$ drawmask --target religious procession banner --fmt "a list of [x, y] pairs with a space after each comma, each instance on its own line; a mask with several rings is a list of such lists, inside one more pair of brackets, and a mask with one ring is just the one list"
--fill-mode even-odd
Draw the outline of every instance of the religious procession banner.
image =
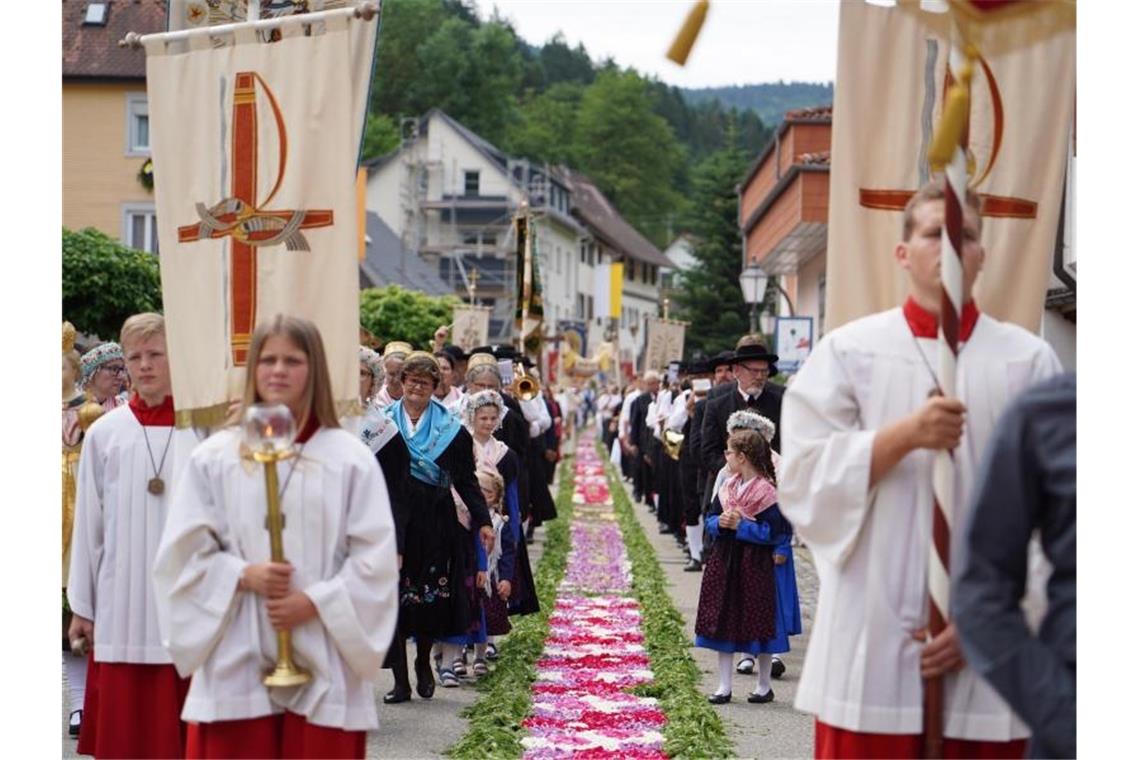
[[[926, 155], [949, 83], [949, 16], [870, 5], [864, 2], [841, 3], [837, 78], [833, 106], [827, 263], [826, 330], [833, 329], [855, 318], [900, 304], [906, 291], [906, 279], [892, 253], [902, 234], [902, 209], [910, 195], [931, 176]], [[999, 319], [1014, 322], [1036, 333], [1039, 329], [1057, 233], [1068, 145], [1075, 104], [1075, 37], [1071, 31], [1012, 49], [983, 50], [972, 81], [969, 132], [970, 187], [982, 196], [984, 266], [974, 293], [982, 310]], [[1005, 23], [1039, 23], [1030, 14]], [[1032, 38], [1006, 26], [1011, 39]]]
[[280, 312], [310, 319], [321, 329], [335, 397], [343, 412], [350, 412], [357, 396], [358, 281], [355, 177], [363, 103], [354, 88], [368, 74], [354, 71], [353, 50], [376, 36], [376, 22], [351, 19], [349, 10], [311, 25], [282, 24], [275, 39], [247, 26], [223, 35], [196, 35], [183, 42], [166, 42], [160, 34], [142, 39], [147, 51], [148, 96], [163, 293], [178, 425], [217, 425], [224, 417], [229, 401], [239, 396], [254, 326]]
[[483, 306], [456, 306], [453, 311], [452, 339], [454, 343], [468, 353], [475, 347], [488, 344], [489, 324], [492, 308]]
[[681, 321], [649, 317], [647, 323], [646, 361], [645, 370], [664, 370], [670, 361], [680, 360], [683, 356], [685, 330], [688, 323]]

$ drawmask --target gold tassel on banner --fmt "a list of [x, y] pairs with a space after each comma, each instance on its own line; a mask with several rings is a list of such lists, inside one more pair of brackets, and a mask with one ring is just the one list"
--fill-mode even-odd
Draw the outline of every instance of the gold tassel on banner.
[[709, 0], [699, 0], [691, 10], [665, 56], [679, 65], [684, 66], [699, 33], [705, 21], [709, 6]]

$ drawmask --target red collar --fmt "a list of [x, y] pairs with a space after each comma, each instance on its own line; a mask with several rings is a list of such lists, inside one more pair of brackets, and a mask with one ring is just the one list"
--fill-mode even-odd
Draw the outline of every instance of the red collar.
[[298, 434], [295, 442], [303, 444], [307, 442], [317, 431], [321, 426], [315, 414], [311, 412], [304, 426]]
[[168, 427], [175, 426], [175, 416], [172, 396], [166, 396], [160, 405], [153, 407], [148, 407], [138, 394], [133, 393], [128, 403], [131, 410], [141, 425], [145, 426]]
[[[912, 297], [908, 297], [903, 306], [903, 313], [912, 333], [915, 337], [934, 339], [938, 338], [938, 316], [922, 308]], [[966, 342], [971, 335], [979, 317], [979, 312], [974, 301], [972, 300], [963, 307], [959, 333], [960, 342]]]

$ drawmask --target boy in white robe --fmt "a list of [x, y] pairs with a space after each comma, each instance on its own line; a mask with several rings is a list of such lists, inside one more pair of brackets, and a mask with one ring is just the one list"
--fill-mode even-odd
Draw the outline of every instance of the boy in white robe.
[[[1023, 387], [1061, 371], [1056, 355], [1046, 343], [1023, 329], [980, 315], [970, 299], [963, 309], [957, 375], [958, 399], [937, 396], [937, 316], [941, 300], [940, 261], [944, 203], [940, 179], [923, 186], [904, 210], [903, 237], [894, 254], [908, 276], [910, 296], [903, 307], [865, 317], [827, 333], [784, 396], [782, 417], [783, 457], [778, 476], [781, 509], [813, 553], [820, 580], [818, 609], [795, 707], [816, 714], [816, 756], [912, 757], [921, 755], [923, 678], [941, 676], [944, 690], [943, 730], [947, 757], [1021, 757], [1028, 730], [993, 689], [964, 665], [952, 619], [944, 632], [927, 643], [927, 569], [933, 509], [932, 464], [935, 450], [953, 449], [956, 474], [953, 514], [962, 515], [980, 457], [1002, 411]], [[963, 292], [969, 295], [983, 261], [978, 199], [971, 194], [963, 220]], [[954, 521], [951, 547], [964, 542], [961, 519]]]
[[[319, 332], [310, 321], [280, 316], [259, 326], [252, 339], [243, 411], [255, 402], [286, 403], [300, 427], [297, 455], [277, 464], [282, 513], [285, 563], [271, 563], [263, 466], [244, 452], [238, 427], [216, 433], [194, 451], [178, 489], [154, 567], [162, 638], [181, 674], [194, 675], [182, 717], [189, 723], [187, 757], [364, 757], [365, 732], [378, 726], [373, 687], [395, 628], [397, 611], [397, 567], [395, 529], [384, 476], [370, 450], [352, 433], [338, 426]], [[294, 662], [313, 676], [307, 684], [289, 687], [266, 687], [261, 680], [277, 656], [276, 630], [291, 630]]]
[[180, 468], [178, 450], [188, 451], [195, 438], [192, 430], [175, 430], [163, 318], [157, 314], [139, 314], [125, 321], [119, 341], [134, 390], [129, 403], [107, 412], [87, 430], [78, 468], [76, 511], [67, 594], [73, 616], [68, 635], [73, 643], [83, 639], [94, 646], [77, 752], [102, 757], [167, 757], [183, 755], [182, 726], [179, 716], [188, 684], [177, 675], [158, 633], [156, 602], [150, 573]]

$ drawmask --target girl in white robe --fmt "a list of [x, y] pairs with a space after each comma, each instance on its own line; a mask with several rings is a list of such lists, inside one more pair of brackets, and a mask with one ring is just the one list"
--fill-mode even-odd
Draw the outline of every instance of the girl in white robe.
[[[278, 463], [286, 563], [270, 563], [263, 467], [247, 456], [236, 427], [218, 432], [194, 451], [176, 495], [154, 567], [163, 641], [182, 675], [194, 675], [182, 717], [191, 724], [187, 739], [187, 757], [364, 757], [366, 730], [378, 727], [373, 687], [396, 624], [397, 563], [394, 525], [385, 482], [376, 458], [355, 435], [338, 427], [320, 335], [310, 321], [280, 316], [259, 327], [253, 336], [242, 412], [255, 402], [286, 403], [300, 425], [296, 456]], [[266, 687], [261, 679], [276, 661], [276, 629], [292, 630], [294, 662], [313, 676], [307, 684], [290, 687]]]

